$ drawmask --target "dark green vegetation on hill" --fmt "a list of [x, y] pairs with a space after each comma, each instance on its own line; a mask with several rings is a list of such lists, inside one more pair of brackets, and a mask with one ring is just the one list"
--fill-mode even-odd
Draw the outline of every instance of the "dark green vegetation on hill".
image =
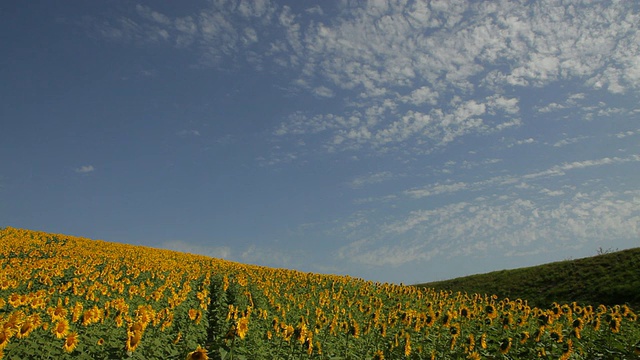
[[606, 253], [587, 258], [557, 262], [531, 267], [499, 271], [457, 278], [449, 280], [420, 284], [416, 286], [445, 290], [484, 294], [494, 294], [502, 297], [527, 299], [530, 305], [540, 307], [549, 307], [552, 302], [567, 303], [575, 301], [580, 304], [605, 305], [627, 304], [635, 309], [640, 309], [640, 247], [628, 250]]

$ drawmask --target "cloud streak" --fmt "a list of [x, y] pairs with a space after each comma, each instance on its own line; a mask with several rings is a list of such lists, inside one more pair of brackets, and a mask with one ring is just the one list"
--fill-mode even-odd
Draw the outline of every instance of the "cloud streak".
[[93, 165], [84, 165], [80, 167], [73, 170], [77, 173], [84, 174], [89, 173], [95, 171], [95, 169]]

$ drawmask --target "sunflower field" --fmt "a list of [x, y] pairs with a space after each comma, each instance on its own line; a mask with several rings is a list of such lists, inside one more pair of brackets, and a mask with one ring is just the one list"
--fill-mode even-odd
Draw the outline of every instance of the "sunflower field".
[[624, 305], [614, 306], [554, 303], [545, 309], [529, 306], [524, 299], [500, 299], [494, 296], [448, 292], [362, 280], [345, 276], [325, 275], [247, 265], [197, 255], [6, 227], [0, 234], [0, 359], [404, 359], [640, 359], [640, 324], [634, 310]]

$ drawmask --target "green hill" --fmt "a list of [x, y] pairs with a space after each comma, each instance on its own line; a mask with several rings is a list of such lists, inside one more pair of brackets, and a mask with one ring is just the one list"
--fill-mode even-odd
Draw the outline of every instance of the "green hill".
[[440, 290], [449, 290], [469, 293], [492, 294], [502, 297], [527, 299], [531, 306], [548, 307], [552, 302], [567, 303], [575, 301], [580, 304], [596, 305], [601, 304], [609, 305], [626, 304], [635, 309], [640, 309], [640, 248], [601, 254], [591, 257], [510, 270], [505, 270], [416, 285]]

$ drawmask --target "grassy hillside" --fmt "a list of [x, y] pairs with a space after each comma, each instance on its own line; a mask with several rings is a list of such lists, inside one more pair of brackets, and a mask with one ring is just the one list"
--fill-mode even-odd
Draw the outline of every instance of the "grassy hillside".
[[442, 281], [420, 284], [416, 286], [445, 290], [484, 294], [495, 294], [499, 297], [520, 298], [529, 300], [529, 304], [540, 307], [548, 307], [552, 302], [567, 303], [575, 301], [579, 303], [595, 305], [599, 304], [612, 305], [625, 303], [636, 309], [640, 308], [640, 247], [581, 259], [556, 262], [538, 266], [509, 270], [505, 270]]

